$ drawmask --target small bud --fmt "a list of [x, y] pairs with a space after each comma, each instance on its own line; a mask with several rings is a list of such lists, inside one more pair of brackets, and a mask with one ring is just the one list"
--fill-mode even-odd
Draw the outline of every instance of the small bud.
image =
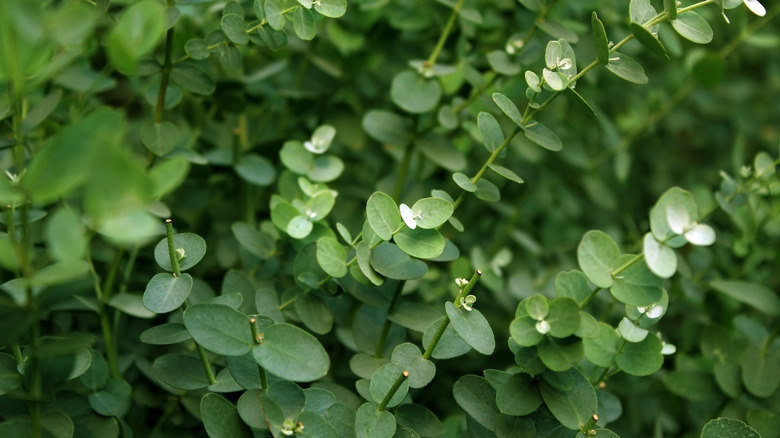
[[557, 63], [559, 69], [566, 70], [572, 67], [572, 62], [570, 58], [565, 58], [560, 60], [559, 59], [558, 65]]
[[186, 251], [182, 248], [177, 248], [175, 251], [177, 259], [177, 260], [181, 261], [182, 260], [186, 257]]
[[549, 333], [551, 328], [549, 323], [545, 320], [539, 320], [535, 326], [535, 327], [538, 333], [543, 334], [543, 335]]
[[456, 278], [455, 281], [458, 287], [461, 288], [465, 287], [469, 282], [467, 279], [463, 278]]
[[462, 306], [465, 310], [470, 311], [473, 309], [473, 305], [476, 301], [476, 297], [473, 295], [469, 295], [464, 298], [461, 298], [460, 302], [461, 308]]

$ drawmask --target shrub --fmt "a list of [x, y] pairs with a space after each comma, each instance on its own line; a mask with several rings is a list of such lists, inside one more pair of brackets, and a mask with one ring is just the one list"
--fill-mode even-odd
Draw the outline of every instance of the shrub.
[[128, 0], [10, 1], [0, 2], [0, 159], [8, 177], [0, 180], [3, 231], [0, 235], [0, 436], [396, 437], [775, 436], [780, 432], [780, 343], [778, 339], [778, 182], [771, 147], [777, 144], [778, 33], [767, 26], [776, 15], [754, 0], [665, 1], [422, 0]]

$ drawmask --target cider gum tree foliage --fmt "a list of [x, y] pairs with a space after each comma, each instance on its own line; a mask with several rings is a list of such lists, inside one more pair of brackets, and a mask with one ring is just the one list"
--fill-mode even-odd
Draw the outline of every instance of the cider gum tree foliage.
[[750, 0], [229, 0], [7, 0], [0, 2], [0, 282], [0, 437], [568, 437], [776, 437], [780, 432], [780, 181], [777, 176], [780, 63], [777, 5]]

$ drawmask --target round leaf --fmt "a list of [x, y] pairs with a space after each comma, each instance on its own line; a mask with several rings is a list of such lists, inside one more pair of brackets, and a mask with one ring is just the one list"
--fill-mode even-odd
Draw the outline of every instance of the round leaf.
[[171, 353], [157, 358], [152, 364], [152, 368], [157, 377], [165, 383], [177, 388], [188, 390], [193, 390], [205, 388], [210, 384], [208, 377], [199, 358], [177, 353]]
[[256, 362], [272, 373], [282, 378], [297, 382], [305, 382], [317, 380], [326, 374], [330, 365], [330, 360], [328, 354], [317, 339], [307, 332], [293, 325], [282, 323], [267, 327], [262, 333], [262, 342], [251, 350]]
[[711, 42], [713, 37], [713, 33], [712, 29], [705, 19], [697, 13], [693, 11], [688, 11], [678, 15], [676, 19], [672, 21], [672, 26], [677, 33], [687, 39], [695, 43], [702, 44], [707, 44]]
[[494, 101], [504, 114], [508, 116], [516, 125], [520, 127], [524, 127], [523, 119], [521, 113], [513, 102], [506, 96], [497, 92], [492, 94], [492, 97]]
[[403, 382], [393, 394], [387, 404], [387, 407], [393, 407], [399, 405], [404, 399], [408, 393], [409, 385], [408, 378], [402, 377], [402, 373], [405, 371], [403, 366], [395, 363], [387, 363], [375, 371], [371, 377], [369, 389], [371, 396], [376, 403], [380, 403], [383, 401], [398, 379], [402, 378]]
[[372, 230], [383, 240], [389, 240], [393, 237], [393, 233], [398, 229], [402, 222], [398, 207], [394, 200], [388, 195], [382, 192], [375, 192], [369, 198], [366, 207], [367, 221]]
[[167, 313], [177, 309], [186, 301], [192, 289], [193, 281], [192, 277], [188, 274], [183, 274], [179, 277], [175, 277], [170, 274], [164, 273], [159, 273], [154, 276], [147, 285], [146, 289], [143, 296], [143, 302], [147, 309], [156, 313]]
[[355, 414], [354, 431], [356, 438], [389, 438], [393, 437], [396, 431], [396, 420], [391, 412], [384, 410], [379, 410], [377, 404], [368, 402], [362, 405], [358, 408]]
[[[634, 263], [619, 276], [615, 278], [614, 283], [610, 289], [611, 294], [618, 300], [626, 304], [633, 306], [648, 306], [657, 303], [661, 298], [663, 294], [662, 287], [664, 280], [651, 272], [645, 263]], [[619, 260], [624, 264], [634, 257], [626, 254]]]
[[399, 147], [403, 147], [411, 141], [412, 137], [412, 128], [410, 122], [406, 119], [392, 112], [383, 110], [371, 110], [366, 113], [362, 120], [362, 127], [370, 137], [380, 142]]
[[249, 41], [249, 37], [246, 31], [246, 24], [243, 16], [237, 14], [229, 13], [224, 15], [221, 20], [221, 26], [223, 31], [230, 41], [239, 45], [246, 45]]
[[396, 245], [385, 242], [376, 247], [371, 253], [370, 264], [378, 273], [386, 277], [399, 280], [408, 280], [420, 278], [427, 272], [427, 266], [423, 261], [412, 259]]
[[496, 392], [488, 382], [484, 378], [474, 375], [464, 375], [457, 380], [453, 387], [453, 395], [458, 405], [462, 408], [481, 425], [487, 429], [492, 431], [494, 429], [496, 420], [500, 412], [496, 404]]
[[573, 430], [579, 429], [589, 422], [597, 412], [598, 404], [595, 390], [588, 380], [577, 369], [571, 369], [567, 371], [573, 379], [573, 385], [570, 390], [564, 391], [551, 386], [542, 380], [540, 384], [541, 395], [550, 411], [559, 422], [566, 427]]
[[539, 122], [533, 121], [524, 127], [524, 133], [527, 138], [533, 142], [551, 151], [560, 151], [562, 148], [562, 143], [559, 137], [551, 130]]
[[478, 188], [476, 184], [472, 182], [470, 178], [466, 175], [458, 172], [459, 173], [454, 173], [452, 177], [456, 184], [464, 190], [470, 192], [475, 192]]
[[270, 26], [275, 30], [280, 30], [284, 28], [287, 20], [282, 13], [283, 9], [282, 2], [281, 0], [266, 0], [264, 6], [265, 18]]
[[419, 348], [415, 345], [407, 342], [397, 346], [393, 351], [391, 360], [410, 373], [407, 379], [409, 386], [413, 388], [423, 388], [432, 380], [436, 372], [435, 364], [429, 360], [423, 358]]
[[200, 400], [200, 412], [205, 430], [210, 438], [251, 438], [253, 435], [250, 429], [242, 420], [238, 413], [236, 406], [219, 394], [212, 393], [208, 393]]
[[273, 181], [275, 177], [275, 169], [270, 161], [256, 154], [247, 154], [241, 158], [241, 162], [235, 165], [235, 171], [242, 179], [252, 184], [263, 187], [270, 185]]
[[613, 283], [613, 279], [611, 273], [612, 269], [617, 266], [620, 260], [619, 248], [612, 238], [605, 233], [597, 230], [587, 232], [578, 246], [577, 253], [578, 262], [580, 267], [589, 280], [597, 286], [603, 288], [609, 288]]
[[343, 246], [336, 240], [330, 237], [322, 237], [317, 242], [317, 251], [316, 255], [319, 265], [329, 276], [336, 278], [341, 278], [347, 274], [346, 258], [347, 254]]
[[205, 348], [217, 354], [231, 356], [239, 356], [250, 352], [254, 344], [250, 322], [248, 317], [242, 313], [228, 306], [213, 304], [197, 304], [188, 308], [183, 315], [183, 322], [195, 341]]
[[673, 249], [657, 241], [654, 237], [652, 233], [648, 232], [645, 236], [643, 242], [643, 250], [645, 262], [650, 270], [656, 275], [662, 278], [669, 278], [674, 275], [677, 269], [677, 258]]
[[[174, 247], [175, 250], [183, 250], [184, 257], [179, 259], [179, 267], [180, 271], [184, 271], [196, 265], [202, 259], [206, 252], [206, 243], [204, 239], [196, 234], [192, 233], [181, 233], [173, 235]], [[155, 260], [160, 267], [170, 272], [173, 270], [168, 249], [167, 239], [162, 239], [156, 246], [154, 252]]]
[[164, 121], [159, 123], [151, 122], [145, 123], [141, 129], [141, 136], [144, 146], [153, 153], [158, 156], [164, 156], [174, 148], [178, 139], [178, 131], [176, 127], [172, 122]]
[[425, 229], [433, 229], [443, 224], [452, 216], [453, 210], [452, 203], [444, 199], [433, 197], [419, 199], [413, 206], [411, 211], [416, 215], [415, 220], [418, 227]]
[[740, 420], [729, 418], [717, 418], [706, 423], [702, 431], [701, 438], [760, 438], [761, 436], [757, 431]]
[[419, 227], [414, 229], [404, 227], [398, 233], [393, 236], [394, 241], [401, 250], [413, 257], [424, 259], [432, 259], [441, 255], [445, 247], [445, 240], [441, 234], [435, 229], [423, 229]]
[[637, 376], [644, 376], [649, 375], [657, 371], [663, 365], [662, 342], [655, 336], [647, 336], [644, 340], [638, 343], [626, 343], [616, 356], [616, 364], [624, 371], [629, 374]]
[[450, 319], [450, 323], [461, 338], [468, 344], [477, 351], [483, 354], [488, 355], [492, 354], [495, 348], [495, 340], [493, 332], [487, 320], [478, 310], [473, 308], [469, 311], [461, 307], [456, 307], [450, 302], [446, 302], [445, 307], [447, 315]]
[[404, 70], [395, 76], [391, 84], [390, 95], [394, 103], [407, 112], [414, 114], [424, 113], [430, 111], [438, 105], [442, 92], [441, 87], [436, 79], [425, 78], [416, 72], [411, 70]]
[[483, 143], [489, 152], [494, 152], [505, 140], [503, 132], [500, 126], [494, 117], [490, 113], [484, 112], [480, 112], [477, 119], [478, 125], [482, 138]]
[[159, 2], [152, 0], [144, 0], [134, 4], [125, 10], [108, 36], [107, 51], [111, 60], [118, 70], [125, 74], [130, 74], [136, 71], [139, 59], [152, 51], [161, 39], [165, 31], [165, 9]]
[[549, 313], [545, 319], [550, 325], [550, 335], [554, 337], [561, 338], [567, 337], [573, 334], [579, 329], [580, 323], [580, 310], [578, 304], [573, 299], [567, 298], [556, 298], [549, 303]]
[[484, 178], [477, 181], [476, 185], [477, 189], [474, 193], [476, 197], [482, 200], [489, 202], [498, 202], [500, 199], [500, 193], [496, 185]]
[[121, 417], [125, 415], [130, 406], [130, 399], [132, 390], [130, 384], [124, 380], [110, 380], [102, 389], [91, 394], [88, 397], [90, 407], [97, 413], [101, 415]]
[[312, 40], [316, 34], [316, 22], [313, 13], [308, 9], [299, 7], [295, 9], [293, 16], [293, 27], [296, 35], [303, 40]]
[[581, 360], [584, 354], [582, 342], [579, 338], [573, 337], [558, 339], [559, 338], [545, 337], [537, 346], [539, 358], [550, 370], [557, 371], [565, 371], [577, 365]]
[[629, 82], [641, 85], [646, 84], [649, 80], [640, 64], [630, 57], [624, 54], [617, 52], [613, 52], [606, 67], [611, 72], [617, 76]]
[[314, 5], [314, 9], [321, 14], [327, 17], [334, 18], [338, 18], [344, 15], [346, 11], [347, 7], [347, 0], [318, 0]]
[[543, 401], [538, 386], [534, 380], [530, 375], [523, 373], [518, 373], [513, 375], [497, 389], [496, 396], [496, 402], [497, 406], [502, 413], [515, 416], [524, 416], [533, 413], [540, 406]]
[[708, 246], [713, 244], [716, 238], [714, 229], [708, 225], [704, 224], [696, 224], [684, 234], [686, 240], [693, 245], [702, 246]]

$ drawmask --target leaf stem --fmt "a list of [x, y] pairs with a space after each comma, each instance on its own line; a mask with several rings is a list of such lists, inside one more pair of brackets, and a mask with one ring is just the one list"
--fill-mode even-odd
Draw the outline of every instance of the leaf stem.
[[[172, 69], [172, 55], [174, 40], [174, 28], [173, 26], [166, 32], [165, 55], [164, 62], [161, 68], [161, 78], [157, 98], [155, 114], [155, 123], [159, 124], [162, 122], [165, 103], [165, 99], [171, 71]], [[168, 2], [168, 8], [172, 5]]]
[[434, 49], [423, 68], [432, 69], [437, 59], [440, 54], [447, 39], [450, 33], [461, 8], [462, 8], [466, 0], [459, 0], [458, 3], [453, 6], [453, 10], [446, 24]]
[[177, 255], [173, 237], [172, 219], [168, 218], [165, 221], [168, 249], [171, 264], [174, 278], [177, 278], [181, 276], [181, 273], [179, 265], [179, 260]]
[[386, 395], [377, 408], [378, 411], [383, 411], [387, 405], [409, 375], [409, 371], [404, 370], [399, 376], [393, 384]]
[[[422, 356], [422, 359], [429, 360], [436, 346], [442, 337], [450, 321], [448, 317], [445, 317], [431, 341]], [[482, 274], [481, 270], [477, 270], [466, 285], [461, 289], [453, 301], [456, 306], [460, 308], [460, 300], [469, 294], [479, 280]]]

